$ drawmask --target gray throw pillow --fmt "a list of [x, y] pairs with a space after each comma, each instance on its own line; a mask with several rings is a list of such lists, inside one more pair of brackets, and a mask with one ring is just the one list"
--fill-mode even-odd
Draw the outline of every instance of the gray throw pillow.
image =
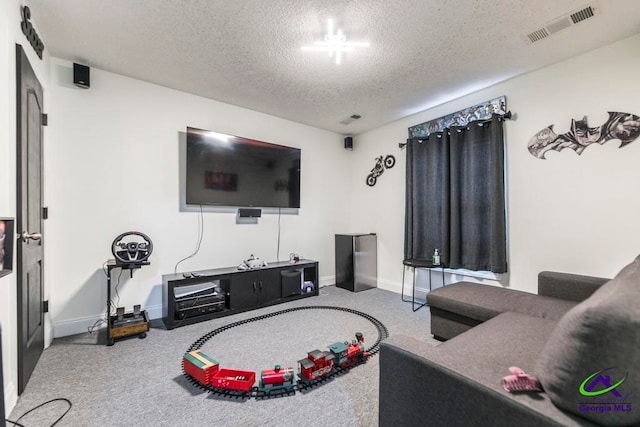
[[601, 424], [610, 425], [635, 425], [640, 423], [640, 255], [635, 260], [621, 270], [616, 277], [602, 286], [590, 297], [567, 312], [560, 320], [545, 345], [535, 369], [536, 375], [554, 404], [565, 410]]

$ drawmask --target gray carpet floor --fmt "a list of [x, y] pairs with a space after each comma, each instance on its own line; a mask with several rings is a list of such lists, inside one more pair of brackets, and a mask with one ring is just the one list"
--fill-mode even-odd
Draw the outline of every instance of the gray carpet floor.
[[[150, 329], [146, 339], [133, 338], [119, 341], [111, 348], [98, 344], [98, 334], [84, 334], [56, 339], [44, 352], [25, 391], [8, 418], [14, 421], [30, 409], [50, 399], [61, 397], [69, 399], [74, 406], [57, 426], [299, 426], [377, 426], [379, 397], [378, 386], [379, 355], [372, 357], [368, 362], [309, 391], [281, 398], [238, 400], [214, 396], [195, 387], [184, 378], [181, 368], [182, 355], [194, 341], [213, 329], [243, 319], [298, 306], [321, 305], [346, 307], [367, 313], [386, 324], [390, 334], [407, 334], [434, 345], [439, 344], [430, 335], [429, 311], [428, 306], [414, 313], [410, 304], [402, 302], [398, 294], [378, 289], [354, 293], [332, 286], [322, 287], [318, 296], [186, 326], [169, 331], [159, 327]], [[352, 340], [356, 331], [364, 334], [366, 348], [376, 339], [377, 329], [363, 317], [332, 310], [302, 310], [239, 326], [217, 335], [203, 345], [202, 351], [217, 360], [221, 366], [259, 372], [276, 364], [297, 368], [297, 361], [314, 349], [326, 350], [329, 345], [337, 341]], [[56, 402], [37, 410], [21, 419], [20, 423], [26, 426], [50, 426], [69, 406], [63, 402]]]

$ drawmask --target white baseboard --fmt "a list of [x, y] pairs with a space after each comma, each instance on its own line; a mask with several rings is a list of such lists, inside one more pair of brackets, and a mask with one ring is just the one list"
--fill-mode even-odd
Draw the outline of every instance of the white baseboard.
[[[87, 332], [88, 328], [95, 324], [99, 319], [103, 318], [103, 315], [95, 315], [53, 322], [53, 337], [57, 338]], [[160, 319], [163, 315], [162, 304], [144, 307], [150, 319]], [[320, 288], [336, 284], [335, 283], [335, 275], [318, 278]], [[400, 287], [398, 283], [396, 292], [400, 293]]]
[[[378, 288], [390, 291], [399, 294], [403, 294], [401, 282], [387, 281], [389, 280], [379, 279], [378, 282]], [[404, 288], [404, 296], [410, 298], [412, 295], [412, 283], [405, 283]], [[428, 293], [428, 288], [424, 288], [420, 286], [416, 286], [416, 290], [419, 298], [423, 298], [427, 291]]]
[[494, 273], [489, 271], [475, 271], [463, 269], [451, 269], [445, 268], [444, 272], [451, 275], [452, 282], [464, 280], [464, 279], [469, 277], [481, 279], [486, 279], [490, 280], [499, 281], [502, 279], [502, 274], [498, 273]]
[[[57, 338], [87, 332], [87, 328], [92, 326], [95, 322], [101, 318], [101, 315], [94, 315], [85, 317], [53, 322], [54, 337]], [[379, 279], [378, 286], [381, 289], [390, 291], [398, 294], [402, 293], [401, 282], [397, 282]], [[162, 305], [157, 305], [144, 307], [150, 319], [158, 319], [162, 318]], [[335, 275], [319, 277], [320, 288], [327, 286], [335, 285]], [[412, 295], [412, 283], [405, 283], [404, 296], [410, 298]], [[416, 289], [419, 297], [423, 298], [428, 289], [418, 286]]]
[[[53, 322], [53, 332], [54, 338], [57, 338], [87, 332], [88, 328], [94, 325], [99, 320], [104, 318], [103, 315], [95, 315], [93, 316], [89, 316], [78, 318], [63, 320], [64, 321]], [[155, 305], [142, 308], [147, 311], [148, 319], [155, 319], [162, 318], [162, 305]], [[105, 327], [101, 326], [98, 329]]]
[[385, 290], [386, 290], [397, 293], [401, 293], [401, 283], [399, 282], [395, 282], [382, 279], [378, 279], [377, 284], [378, 282], [378, 288]]
[[44, 349], [49, 348], [54, 338], [54, 328], [50, 313], [46, 313], [45, 315], [44, 330]]
[[101, 315], [97, 315], [93, 316], [90, 316], [59, 321], [53, 321], [53, 336], [56, 338], [72, 335], [85, 332], [96, 322], [104, 316]]
[[[398, 294], [402, 294], [402, 289], [401, 282], [396, 282], [382, 279], [378, 279], [377, 283], [377, 287], [381, 289], [393, 292]], [[320, 279], [320, 287], [328, 286], [335, 284], [335, 276], [327, 276]], [[411, 297], [412, 293], [412, 283], [405, 283], [404, 295], [410, 297]], [[429, 289], [418, 286], [417, 285], [416, 290], [419, 296], [421, 295], [423, 296]]]
[[328, 286], [336, 284], [335, 283], [335, 275], [331, 276], [326, 276], [322, 277], [319, 279], [320, 285], [320, 287]]
[[161, 304], [157, 305], [154, 305], [143, 308], [147, 311], [147, 314], [150, 320], [155, 319], [161, 319], [163, 316], [163, 308]]
[[[5, 413], [6, 411], [5, 417], [8, 418], [11, 412], [14, 408], [17, 403], [18, 396], [17, 395], [17, 390], [13, 382], [10, 382], [4, 385], [4, 399]], [[5, 420], [0, 420], [1, 421]]]

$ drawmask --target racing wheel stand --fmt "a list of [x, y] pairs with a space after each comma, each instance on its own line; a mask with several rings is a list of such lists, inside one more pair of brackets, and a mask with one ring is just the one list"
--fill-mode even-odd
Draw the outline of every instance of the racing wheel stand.
[[[134, 336], [144, 340], [149, 329], [149, 319], [146, 311], [140, 309], [140, 305], [135, 305], [132, 313], [125, 313], [124, 308], [118, 307], [115, 315], [111, 315], [111, 293], [112, 273], [114, 269], [130, 270], [130, 277], [133, 277], [133, 271], [149, 264], [148, 260], [153, 248], [151, 241], [147, 236], [139, 232], [128, 232], [117, 236], [112, 245], [112, 252], [115, 258], [107, 262], [107, 346], [113, 346], [116, 339]], [[122, 243], [123, 238], [136, 235], [145, 241], [141, 243], [134, 242]]]

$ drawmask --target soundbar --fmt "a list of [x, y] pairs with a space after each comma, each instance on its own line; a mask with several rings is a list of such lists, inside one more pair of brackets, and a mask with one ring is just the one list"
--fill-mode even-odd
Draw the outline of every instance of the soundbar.
[[238, 216], [241, 218], [260, 218], [262, 213], [262, 209], [252, 208], [242, 208], [238, 209]]

